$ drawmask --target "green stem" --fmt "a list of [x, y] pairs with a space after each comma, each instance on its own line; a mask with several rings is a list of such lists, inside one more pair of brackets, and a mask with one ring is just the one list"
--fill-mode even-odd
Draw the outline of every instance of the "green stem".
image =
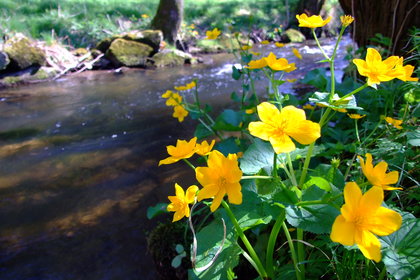
[[336, 101], [338, 102], [343, 100], [349, 97], [366, 88], [367, 86], [368, 88], [368, 84], [367, 83], [363, 85], [349, 93], [345, 95], [338, 100]]
[[355, 130], [357, 139], [359, 144], [361, 143], [359, 135], [358, 124], [357, 123], [357, 119], [353, 120], [355, 121]]
[[191, 163], [189, 160], [184, 158], [183, 161], [194, 170], [195, 170], [195, 166], [192, 164]]
[[309, 165], [310, 161], [315, 145], [315, 140], [313, 143], [312, 142], [308, 148], [308, 149], [305, 160], [302, 170], [301, 176], [299, 181], [299, 185], [297, 186], [301, 186], [304, 184], [308, 170]]
[[284, 221], [283, 220], [282, 227], [283, 229], [287, 239], [287, 241], [289, 245], [293, 262], [295, 270], [297, 280], [302, 280], [300, 270], [299, 272], [298, 262], [295, 249], [290, 234], [286, 225]]
[[385, 278], [387, 271], [385, 266], [384, 266], [379, 275], [378, 280], [383, 280]]
[[312, 33], [315, 40], [319, 49], [320, 49], [324, 57], [328, 60], [330, 60], [330, 59], [326, 53], [324, 51], [319, 42], [314, 28], [311, 28]]
[[222, 200], [221, 204], [222, 204], [226, 211], [235, 228], [238, 235], [241, 239], [249, 253], [252, 259], [255, 263], [257, 267], [257, 271], [263, 280], [267, 278], [267, 273], [264, 268], [254, 249], [248, 240], [241, 228], [239, 224], [231, 210], [228, 204], [223, 200]]
[[277, 178], [278, 177], [277, 170], [277, 153], [274, 153], [273, 162], [273, 167], [272, 174], [274, 178]]
[[274, 279], [274, 259], [273, 261], [274, 250], [278, 234], [285, 219], [285, 213], [284, 209], [281, 209], [281, 213], [280, 214], [277, 218], [275, 223], [270, 234], [270, 235], [267, 247], [266, 256], [266, 268], [268, 276], [272, 279]]
[[[305, 267], [304, 263], [305, 257], [304, 244], [301, 242], [297, 242], [298, 259], [300, 270], [300, 272], [302, 279], [305, 279]], [[303, 241], [303, 229], [299, 228], [297, 228], [297, 239], [298, 241]]]
[[293, 185], [296, 186], [298, 185], [297, 182], [294, 171], [293, 166], [290, 155], [290, 153], [288, 153], [286, 154], [289, 167], [289, 169], [291, 177], [290, 179], [291, 179]]

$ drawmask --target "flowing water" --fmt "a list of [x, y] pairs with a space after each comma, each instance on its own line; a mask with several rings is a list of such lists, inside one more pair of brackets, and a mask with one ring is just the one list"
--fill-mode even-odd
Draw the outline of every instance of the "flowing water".
[[[230, 92], [240, 90], [240, 83], [231, 80], [231, 67], [236, 63], [234, 56], [226, 54], [204, 56], [204, 63], [196, 65], [152, 70], [128, 70], [121, 74], [103, 71], [83, 73], [66, 77], [53, 82], [24, 86], [0, 91], [0, 279], [156, 279], [156, 274], [146, 247], [146, 233], [157, 223], [146, 218], [146, 207], [166, 200], [166, 195], [173, 195], [175, 181], [185, 187], [194, 182], [194, 176], [190, 169], [184, 167], [181, 163], [158, 167], [159, 160], [167, 156], [165, 146], [175, 144], [176, 139], [190, 139], [193, 134], [194, 121], [188, 119], [181, 123], [171, 117], [172, 111], [166, 107], [160, 95], [175, 85], [182, 85], [197, 77], [199, 93], [202, 101], [221, 107], [229, 103]], [[314, 62], [323, 58], [314, 45], [295, 45], [305, 58], [301, 61], [291, 56], [291, 45], [280, 49], [264, 45], [263, 54], [273, 50], [278, 57], [283, 56], [296, 63], [299, 70], [291, 73], [287, 78], [301, 78], [308, 70], [318, 67]], [[339, 53], [337, 68], [345, 66], [344, 53]], [[293, 92], [292, 84], [288, 83], [281, 87], [283, 92]], [[327, 52], [332, 51], [334, 41], [326, 40]], [[265, 91], [263, 80], [256, 85], [260, 93]], [[345, 38], [343, 45], [349, 44], [350, 40]]]

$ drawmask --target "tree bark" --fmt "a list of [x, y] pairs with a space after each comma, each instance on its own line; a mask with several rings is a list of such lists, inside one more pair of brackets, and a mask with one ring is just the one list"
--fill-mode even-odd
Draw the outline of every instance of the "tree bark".
[[172, 44], [176, 41], [178, 32], [180, 28], [183, 17], [183, 12], [184, 0], [160, 0], [157, 12], [151, 24], [152, 28], [163, 31], [162, 32], [165, 40]]
[[408, 31], [411, 26], [420, 26], [420, 8], [419, 1], [415, 0], [339, 0], [344, 12], [356, 18], [353, 24], [354, 39], [360, 47], [376, 43], [370, 40], [377, 32], [387, 37], [391, 38], [392, 43], [389, 49], [390, 53], [394, 55], [405, 55], [408, 49], [403, 48], [406, 46], [408, 38]]

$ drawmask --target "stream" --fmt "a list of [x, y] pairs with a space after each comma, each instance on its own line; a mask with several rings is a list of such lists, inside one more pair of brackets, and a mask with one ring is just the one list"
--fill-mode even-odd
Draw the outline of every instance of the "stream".
[[[231, 91], [240, 91], [240, 82], [231, 79], [231, 68], [236, 62], [234, 56], [229, 54], [204, 55], [204, 63], [173, 68], [155, 69], [130, 69], [119, 75], [111, 71], [92, 71], [67, 76], [53, 82], [21, 86], [0, 91], [0, 279], [156, 279], [154, 265], [147, 251], [146, 236], [157, 222], [146, 218], [146, 208], [160, 202], [167, 202], [167, 195], [173, 195], [175, 181], [185, 188], [195, 182], [193, 173], [181, 163], [158, 167], [159, 160], [167, 157], [166, 146], [175, 144], [176, 139], [192, 139], [195, 122], [189, 118], [180, 123], [172, 117], [172, 109], [165, 106], [165, 101], [159, 96], [175, 85], [183, 85], [197, 77], [199, 94], [202, 102], [221, 108], [230, 102]], [[254, 51], [261, 51], [265, 54], [272, 50], [279, 57], [283, 56], [296, 63], [298, 70], [290, 73], [286, 78], [302, 78], [307, 71], [319, 67], [315, 62], [323, 58], [313, 42], [309, 41], [305, 44], [290, 44], [281, 49], [271, 46], [254, 47]], [[345, 46], [352, 42], [348, 37], [342, 41], [336, 64], [337, 69], [343, 69], [346, 64], [344, 57]], [[332, 52], [335, 41], [326, 38], [323, 42], [328, 54]], [[299, 49], [305, 59], [299, 60], [291, 54], [292, 45]], [[293, 93], [293, 84], [287, 83], [280, 88], [284, 92]], [[264, 80], [257, 83], [257, 92], [265, 92]]]

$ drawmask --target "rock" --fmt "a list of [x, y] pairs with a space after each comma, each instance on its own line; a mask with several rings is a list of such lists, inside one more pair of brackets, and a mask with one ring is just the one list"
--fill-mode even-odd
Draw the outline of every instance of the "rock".
[[299, 43], [303, 42], [306, 39], [304, 35], [299, 31], [295, 29], [289, 29], [285, 31], [285, 32], [290, 41], [290, 42]]
[[140, 31], [136, 30], [138, 31], [132, 31], [125, 34], [124, 34], [122, 38], [127, 40], [131, 40], [142, 43], [146, 44], [152, 47], [154, 52], [158, 52], [160, 47], [160, 45], [163, 40], [163, 35], [162, 31], [158, 30], [146, 30]]
[[116, 35], [106, 38], [102, 40], [97, 44], [96, 49], [97, 49], [104, 53], [108, 50], [113, 42], [117, 39], [124, 39], [128, 41], [133, 41], [145, 44], [150, 46], [153, 48], [153, 52], [158, 52], [160, 47], [161, 42], [163, 42], [163, 33], [159, 30], [142, 30], [144, 31], [136, 30]]
[[8, 56], [5, 52], [1, 52], [0, 50], [0, 70], [2, 70], [6, 69], [6, 68], [10, 62], [10, 60]]
[[22, 34], [19, 33], [14, 36], [5, 42], [4, 46], [4, 50], [9, 57], [11, 61], [17, 68], [22, 69], [26, 68], [32, 65], [36, 65], [43, 66], [46, 60], [45, 54], [42, 48], [38, 47], [35, 42], [29, 39]]
[[193, 58], [190, 54], [174, 49], [166, 49], [156, 54], [152, 57], [152, 59], [156, 67], [174, 66], [181, 65], [188, 63], [192, 64], [197, 63], [197, 60]]
[[20, 71], [18, 75], [9, 76], [5, 77], [1, 80], [1, 83], [5, 86], [11, 86], [24, 83], [31, 82], [36, 82], [53, 78], [54, 77], [59, 73], [56, 68], [52, 67], [38, 67], [32, 66], [28, 68], [27, 67], [24, 71]]
[[111, 44], [109, 48], [106, 52], [106, 56], [116, 67], [125, 66], [133, 67], [134, 66], [145, 66], [147, 57], [153, 52], [153, 48], [148, 45], [139, 42], [131, 41], [123, 39], [115, 39]]

